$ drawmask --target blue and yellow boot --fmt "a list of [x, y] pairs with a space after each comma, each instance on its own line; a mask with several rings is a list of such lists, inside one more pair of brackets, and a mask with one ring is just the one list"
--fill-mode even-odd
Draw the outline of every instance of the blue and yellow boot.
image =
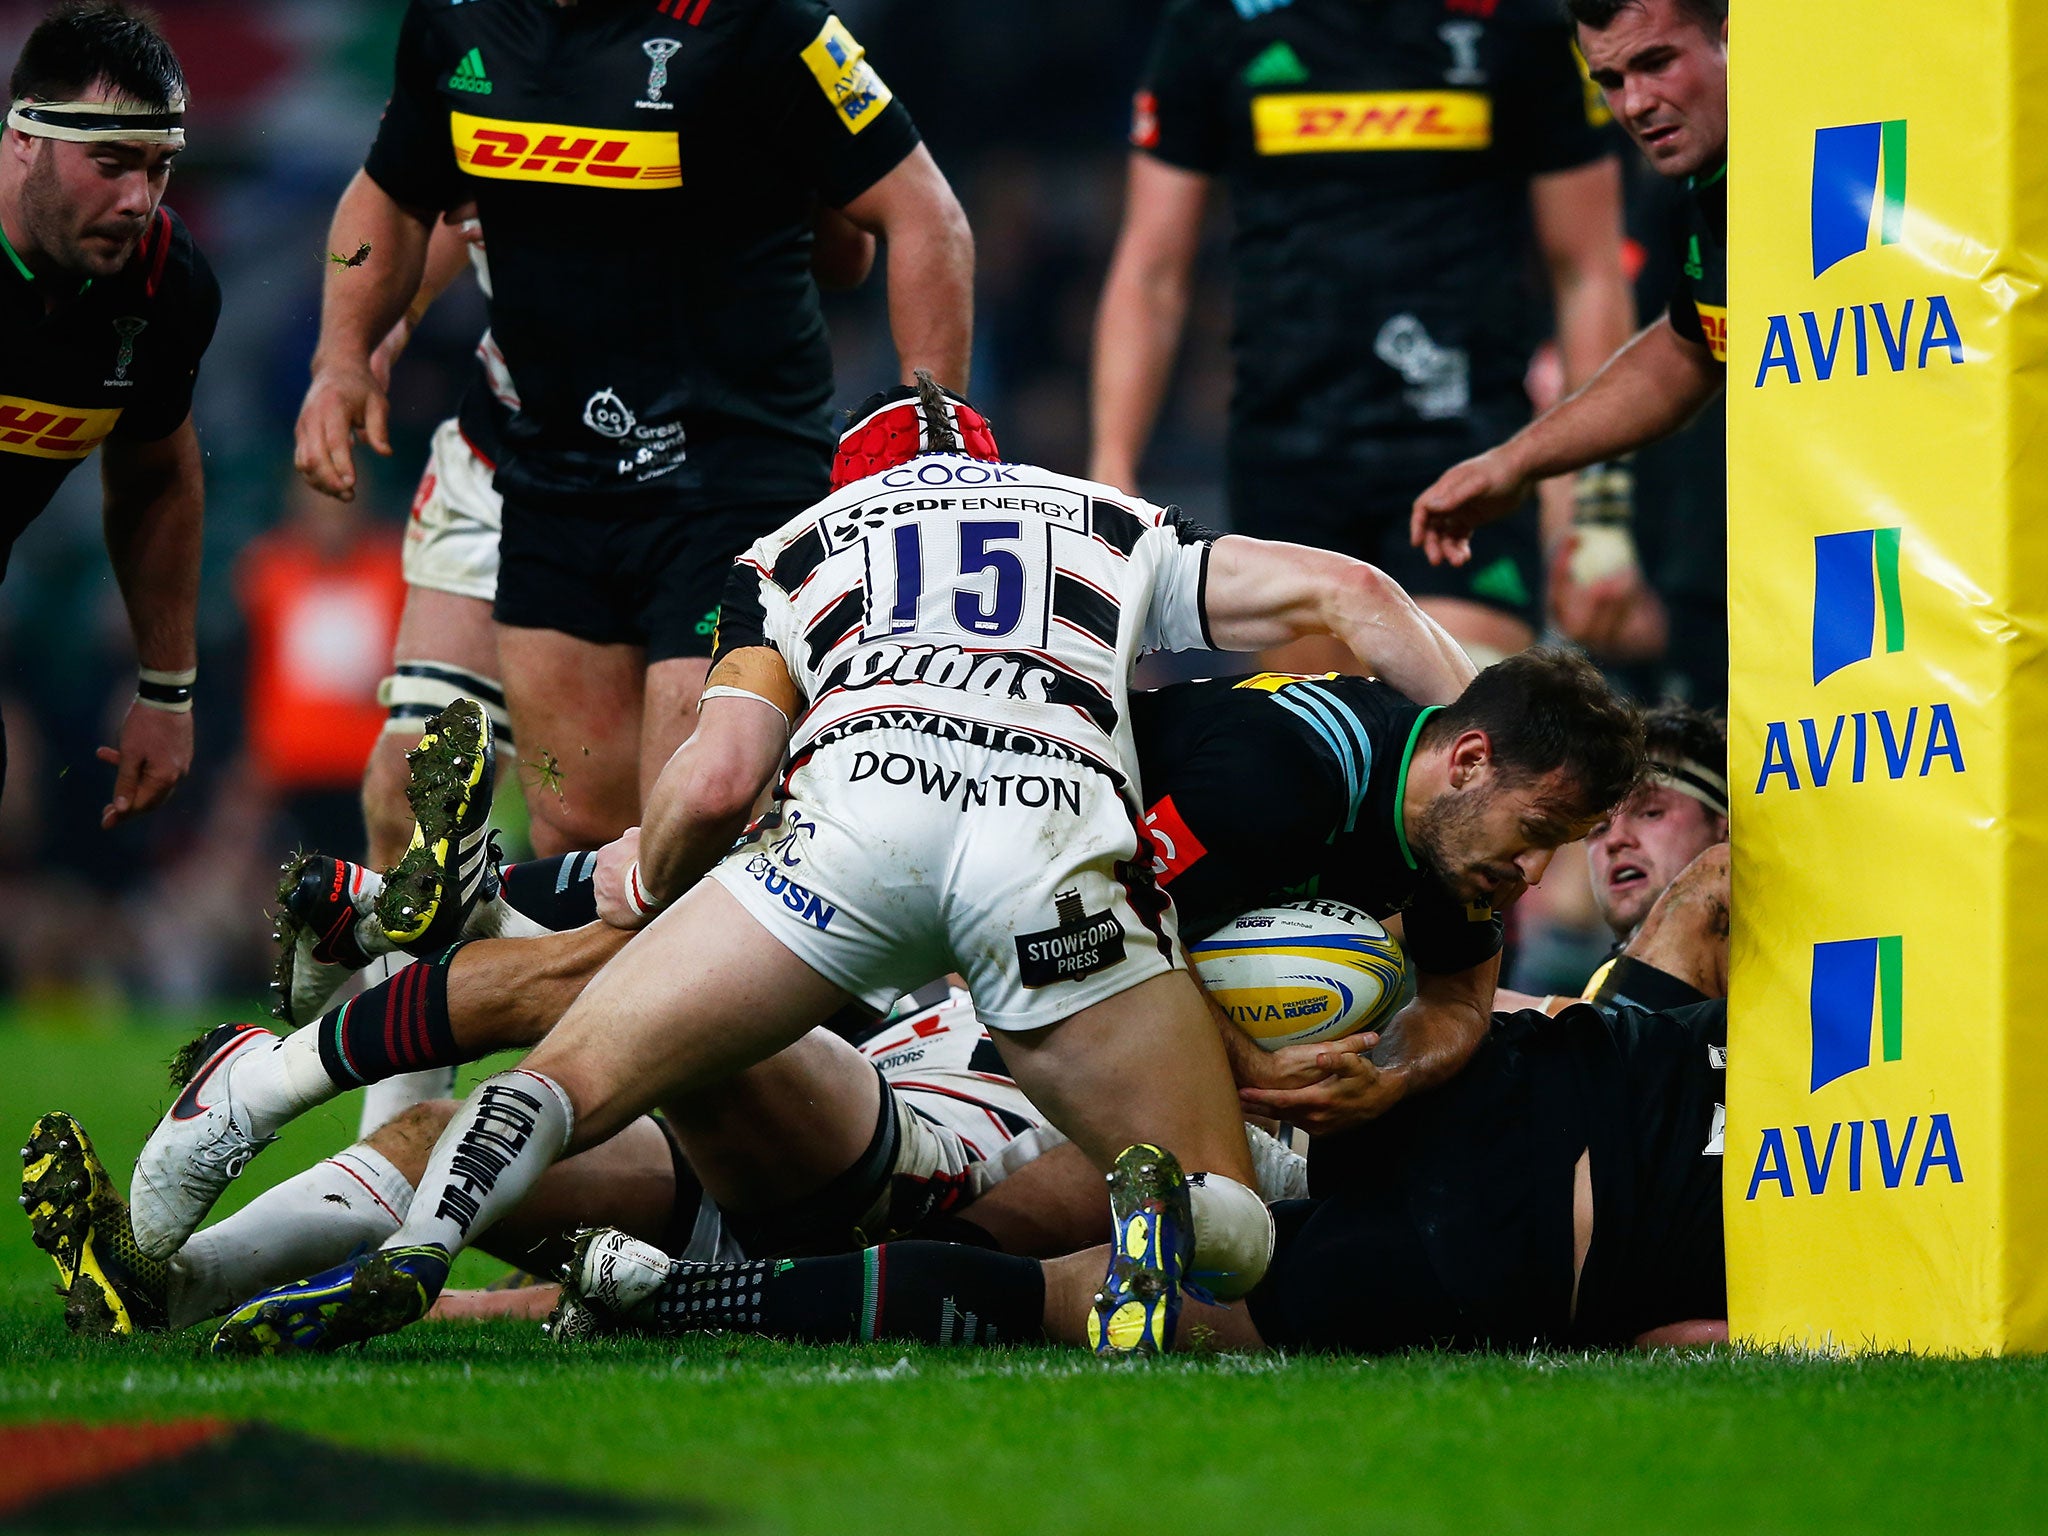
[[326, 1353], [395, 1331], [423, 1319], [445, 1285], [450, 1265], [449, 1253], [436, 1244], [374, 1251], [305, 1280], [276, 1288], [243, 1304], [225, 1318], [210, 1346], [215, 1355], [277, 1355], [295, 1353]]
[[76, 1333], [128, 1335], [167, 1327], [168, 1263], [143, 1256], [135, 1241], [127, 1208], [85, 1133], [72, 1117], [60, 1112], [41, 1116], [21, 1154], [24, 1162], [21, 1204], [31, 1224], [31, 1238], [57, 1265], [67, 1327]]
[[1186, 1180], [1174, 1155], [1154, 1145], [1138, 1143], [1120, 1154], [1108, 1178], [1113, 1224], [1112, 1249], [1105, 1285], [1095, 1298], [1088, 1322], [1088, 1339], [1099, 1357], [1163, 1354], [1171, 1349], [1193, 1242], [1193, 1220]]

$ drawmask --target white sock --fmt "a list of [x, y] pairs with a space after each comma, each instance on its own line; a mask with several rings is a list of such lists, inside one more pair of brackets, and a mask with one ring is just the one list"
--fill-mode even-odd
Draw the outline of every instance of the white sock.
[[463, 936], [469, 938], [525, 938], [545, 935], [553, 931], [514, 907], [500, 895], [476, 905], [464, 925]]
[[364, 1088], [358, 1137], [366, 1140], [379, 1129], [419, 1104], [454, 1096], [458, 1068], [453, 1065], [428, 1068], [371, 1083]]
[[220, 1314], [271, 1287], [309, 1276], [342, 1261], [356, 1246], [378, 1244], [398, 1228], [413, 1200], [413, 1187], [387, 1158], [367, 1145], [350, 1148], [258, 1196], [243, 1209], [193, 1236], [170, 1261], [168, 1306], [171, 1328], [178, 1329]]
[[438, 1140], [406, 1220], [385, 1248], [438, 1244], [452, 1256], [520, 1203], [567, 1145], [575, 1116], [565, 1091], [551, 1079], [522, 1067], [488, 1078], [464, 1104]]
[[1243, 1295], [1255, 1286], [1271, 1262], [1275, 1244], [1275, 1230], [1269, 1210], [1256, 1191], [1218, 1172], [1192, 1174], [1188, 1180], [1194, 1230], [1189, 1276], [1224, 1301]]
[[249, 1115], [251, 1133], [260, 1138], [270, 1135], [302, 1113], [335, 1097], [351, 1084], [336, 1084], [322, 1063], [319, 1050], [319, 1028], [314, 1024], [282, 1038], [266, 1050], [253, 1049], [233, 1066], [233, 1091]]

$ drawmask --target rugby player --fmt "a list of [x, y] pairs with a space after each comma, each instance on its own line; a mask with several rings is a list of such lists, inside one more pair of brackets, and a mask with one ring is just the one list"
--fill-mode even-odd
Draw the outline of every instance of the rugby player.
[[[1727, 1336], [1721, 1194], [1727, 1004], [1718, 1000], [1671, 1013], [1575, 1005], [1554, 1019], [1537, 1010], [1498, 1014], [1486, 1041], [1454, 1080], [1345, 1135], [1351, 1156], [1335, 1176], [1311, 1158], [1309, 1197], [1274, 1206], [1278, 1239], [1271, 1267], [1243, 1300], [1219, 1306], [1192, 1299], [1179, 1316], [1177, 1346], [1381, 1354], [1415, 1348], [1508, 1349], [1703, 1342]], [[1083, 1341], [1080, 1325], [1104, 1263], [1101, 1249], [1048, 1263], [958, 1244], [891, 1242], [856, 1254], [775, 1262], [679, 1262], [621, 1231], [582, 1235], [552, 1331], [568, 1340], [616, 1328], [671, 1334], [716, 1327], [820, 1343], [894, 1337], [933, 1343]], [[975, 1317], [981, 1334], [963, 1338], [959, 1319]]]
[[[1524, 374], [1548, 327], [1530, 273], [1541, 261], [1567, 381], [1582, 383], [1628, 335], [1634, 310], [1621, 265], [1621, 179], [1608, 134], [1596, 122], [1555, 0], [1502, 0], [1446, 7], [1441, 0], [1295, 0], [1283, 6], [1176, 0], [1167, 5], [1135, 105], [1124, 222], [1098, 312], [1093, 373], [1093, 478], [1134, 486], [1186, 313], [1206, 202], [1218, 180], [1230, 191], [1234, 390], [1226, 458], [1231, 525], [1238, 532], [1346, 551], [1384, 568], [1484, 663], [1533, 640], [1544, 582], [1537, 511], [1526, 494], [1472, 571], [1436, 570], [1413, 554], [1404, 535], [1411, 500], [1446, 467], [1529, 419]], [[1620, 470], [1587, 482], [1606, 491], [1626, 480]]]
[[1725, 724], [1702, 710], [1676, 704], [1657, 707], [1645, 716], [1646, 773], [1635, 792], [1587, 834], [1587, 859], [1595, 906], [1615, 936], [1614, 952], [1590, 977], [1579, 999], [1498, 991], [1495, 1006], [1506, 1011], [1532, 1006], [1554, 1013], [1577, 1000], [1668, 1010], [1726, 995], [1730, 904]]
[[[106, 546], [125, 604], [140, 666], [136, 697], [123, 720], [119, 746], [98, 751], [117, 773], [100, 825], [107, 829], [163, 803], [190, 769], [203, 505], [201, 462], [190, 409], [197, 368], [214, 332], [220, 301], [218, 283], [177, 215], [162, 203], [172, 162], [183, 147], [186, 84], [181, 65], [151, 19], [112, 0], [59, 4], [30, 34], [10, 76], [10, 106], [0, 138], [0, 438], [0, 576], [15, 541], [79, 463], [100, 447]], [[4, 729], [0, 731], [0, 785], [6, 766]]]
[[[1238, 1081], [1278, 1089], [1323, 1082], [1322, 1092], [1296, 1094], [1286, 1113], [1325, 1129], [1386, 1104], [1425, 1076], [1402, 1057], [1434, 1036], [1445, 992], [1483, 1018], [1500, 924], [1447, 896], [1439, 875], [1471, 857], [1444, 834], [1469, 819], [1435, 749], [1419, 747], [1424, 712], [1369, 679], [1295, 679], [1267, 674], [1240, 682], [1180, 684], [1132, 700], [1158, 878], [1172, 889], [1185, 931], [1194, 936], [1257, 906], [1317, 892], [1368, 905], [1404, 928], [1420, 972], [1420, 1002], [1397, 1019], [1376, 1062], [1354, 1062], [1376, 1035], [1267, 1053], [1240, 1039], [1255, 1070]], [[986, 1103], [1000, 1065], [960, 999], [892, 1025], [863, 1045], [900, 1099], [937, 1069], [953, 1074], [944, 1100], [916, 1112], [939, 1122], [969, 1106], [968, 1155], [934, 1158], [931, 1138], [878, 1121], [872, 1072], [824, 1030], [711, 1094], [713, 1147], [729, 1150], [731, 1128], [777, 1129], [742, 1162], [705, 1146], [701, 1104], [670, 1116], [667, 1140], [648, 1122], [555, 1167], [491, 1250], [534, 1259], [527, 1237], [581, 1224], [615, 1225], [690, 1257], [709, 1257], [695, 1183], [668, 1166], [671, 1140], [695, 1163], [785, 1170], [795, 1154], [843, 1203], [813, 1200], [770, 1230], [801, 1229], [811, 1240], [794, 1251], [854, 1246], [947, 1219], [946, 1234], [1015, 1252], [1056, 1255], [1100, 1238], [1105, 1212], [1084, 1160], [1056, 1151], [956, 1215], [928, 1192], [987, 1195], [987, 1166], [971, 1142], [976, 1108], [1003, 1119], [1036, 1114], [1019, 1101]], [[192, 1321], [289, 1275], [294, 1259], [315, 1265], [387, 1236], [410, 1201], [431, 1139], [453, 1107], [433, 1106], [283, 1186], [183, 1247], [167, 1269], [142, 1257], [100, 1174], [85, 1170], [98, 1202], [82, 1262], [59, 1260], [75, 1326], [97, 1328], [122, 1315]], [[625, 934], [595, 925], [550, 941], [469, 944], [436, 972], [415, 967], [412, 986], [375, 989], [298, 1039], [333, 1069], [332, 1093], [389, 1067], [390, 1043], [448, 1034], [464, 1058], [538, 1039]], [[536, 920], [565, 925], [594, 917], [598, 904], [585, 857], [513, 866], [504, 890]], [[1488, 734], [1503, 754], [1539, 725], [1527, 710], [1555, 656], [1532, 651], [1490, 673]], [[39, 1240], [49, 1247], [82, 1216], [60, 1198], [43, 1211], [46, 1188], [62, 1188], [90, 1153], [71, 1150], [24, 1179]], [[243, 1026], [227, 1026], [199, 1054], [228, 1045], [206, 1094], [252, 1110], [267, 1089], [247, 1076]], [[1257, 1136], [1261, 1193], [1271, 1200], [1289, 1193], [1293, 1159]], [[531, 1314], [552, 1298], [534, 1290], [461, 1301], [465, 1314]], [[731, 1224], [757, 1258], [793, 1248], [753, 1222]], [[717, 1189], [726, 1213], [750, 1211], [746, 1180]], [[976, 1172], [971, 1189], [945, 1183], [957, 1167]], [[1039, 1126], [1027, 1148], [1035, 1154], [1058, 1137]], [[1028, 1150], [1012, 1146], [1001, 1155], [1008, 1174]], [[1481, 719], [1476, 700], [1460, 699], [1453, 710]], [[1408, 796], [1408, 784], [1437, 785], [1428, 796]], [[798, 1125], [771, 1106], [799, 1106]], [[956, 1059], [971, 1030], [972, 1056]]]
[[729, 0], [681, 19], [652, 4], [560, 5], [544, 0], [475, 5], [415, 0], [400, 37], [394, 93], [365, 168], [341, 199], [330, 235], [336, 249], [371, 251], [361, 269], [331, 268], [299, 447], [300, 467], [319, 487], [352, 491], [351, 434], [386, 452], [385, 398], [369, 359], [418, 290], [427, 231], [438, 212], [474, 199], [491, 249], [493, 334], [519, 390], [493, 480], [505, 503], [494, 604], [498, 657], [520, 750], [538, 769], [526, 784], [535, 844], [543, 853], [596, 846], [636, 821], [642, 792], [688, 730], [707, 666], [724, 574], [735, 554], [825, 491], [830, 452], [830, 362], [810, 263], [819, 204], [887, 241], [893, 327], [905, 369], [923, 366], [964, 388], [968, 366], [972, 249], [963, 214], [909, 119], [844, 25], [817, 0]]
[[1665, 314], [1645, 327], [1582, 387], [1501, 444], [1453, 467], [1415, 499], [1410, 535], [1433, 565], [1463, 566], [1471, 557], [1471, 532], [1514, 512], [1535, 482], [1626, 454], [1683, 426], [1724, 387], [1727, 350], [1727, 0], [1566, 0], [1591, 77], [1604, 93], [1612, 112], [1660, 175], [1684, 179], [1693, 196], [1692, 220], [1682, 255], [1682, 276]]
[[[1170, 905], [1148, 876], [1124, 693], [1140, 648], [1251, 647], [1331, 631], [1408, 687], [1438, 688], [1470, 669], [1460, 651], [1378, 572], [1342, 557], [1244, 539], [1210, 540], [1175, 515], [1090, 483], [995, 461], [980, 421], [920, 374], [912, 431], [923, 453], [908, 464], [853, 483], [761, 542], [738, 563], [721, 615], [721, 663], [674, 782], [677, 805], [650, 804], [648, 832], [680, 815], [685, 834], [647, 840], [658, 856], [629, 871], [628, 893], [669, 900], [716, 854], [789, 752], [779, 803], [735, 850], [608, 964], [521, 1069], [486, 1081], [443, 1134], [407, 1222], [378, 1253], [238, 1312], [241, 1336], [268, 1348], [331, 1348], [415, 1321], [441, 1291], [451, 1256], [523, 1196], [556, 1157], [602, 1140], [665, 1097], [700, 1091], [799, 1038], [852, 997], [885, 1006], [905, 974], [960, 968], [1021, 1087], [1109, 1178], [1118, 1242], [1091, 1331], [1106, 1354], [1163, 1348], [1190, 1268], [1240, 1290], [1262, 1273], [1270, 1246], [1225, 1058], [1200, 995], [1179, 967]], [[1453, 772], [1500, 785], [1487, 816], [1503, 827], [1586, 823], [1630, 785], [1638, 768], [1639, 722], [1618, 704], [1582, 779], [1561, 761], [1527, 777], [1494, 758], [1481, 732], [1452, 751]], [[922, 776], [854, 775], [860, 751], [909, 753], [942, 785], [973, 787], [956, 820], [932, 814]], [[1453, 873], [1468, 899], [1482, 899], [1515, 873], [1471, 863]], [[1010, 776], [1038, 782], [994, 814], [986, 797]]]

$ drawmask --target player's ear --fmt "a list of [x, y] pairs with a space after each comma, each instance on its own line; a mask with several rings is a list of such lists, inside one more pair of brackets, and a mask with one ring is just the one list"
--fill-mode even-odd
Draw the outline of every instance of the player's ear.
[[1492, 764], [1493, 752], [1490, 738], [1484, 730], [1475, 727], [1460, 734], [1452, 743], [1449, 764], [1449, 777], [1452, 787], [1462, 789]]

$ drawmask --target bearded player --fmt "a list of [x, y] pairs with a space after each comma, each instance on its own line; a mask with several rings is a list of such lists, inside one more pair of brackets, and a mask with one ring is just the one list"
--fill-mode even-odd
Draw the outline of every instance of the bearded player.
[[[929, 382], [920, 384], [921, 459], [845, 488], [761, 543], [737, 566], [721, 621], [720, 659], [679, 785], [691, 806], [723, 808], [705, 831], [735, 830], [789, 751], [780, 803], [740, 847], [613, 959], [520, 1072], [488, 1081], [442, 1136], [408, 1221], [379, 1254], [322, 1280], [332, 1305], [290, 1286], [246, 1316], [251, 1337], [322, 1348], [389, 1331], [421, 1315], [444, 1283], [449, 1256], [520, 1198], [561, 1153], [600, 1141], [666, 1096], [700, 1091], [797, 1039], [852, 997], [885, 1005], [907, 975], [962, 970], [1017, 1082], [1112, 1180], [1112, 1206], [1125, 1239], [1098, 1312], [1097, 1346], [1115, 1353], [1164, 1347], [1189, 1265], [1247, 1285], [1263, 1270], [1271, 1232], [1256, 1192], [1227, 1063], [1200, 995], [1179, 965], [1170, 909], [1148, 877], [1124, 690], [1140, 648], [1259, 645], [1337, 628], [1392, 679], [1432, 693], [1470, 668], [1447, 638], [1369, 566], [1248, 540], [1212, 541], [1174, 516], [1098, 485], [961, 455], [960, 414]], [[1037, 803], [942, 818], [889, 782], [854, 783], [855, 751], [894, 745], [975, 783], [1029, 765], [1047, 788]], [[635, 871], [634, 889], [670, 900], [724, 843], [686, 838], [670, 865]], [[499, 1148], [483, 1180], [468, 1178], [486, 1136]], [[1202, 1177], [1190, 1187], [1169, 1146]]]
[[[55, 7], [30, 35], [12, 73], [6, 127], [0, 139], [0, 574], [13, 544], [79, 462], [101, 449], [106, 544], [141, 664], [135, 699], [122, 724], [119, 749], [102, 747], [98, 756], [117, 770], [113, 795], [100, 820], [106, 829], [163, 803], [190, 768], [204, 480], [190, 406], [196, 373], [217, 321], [220, 289], [181, 221], [162, 201], [174, 160], [184, 145], [185, 78], [175, 54], [148, 18], [110, 0]], [[0, 732], [0, 782], [5, 776], [5, 734]]]

